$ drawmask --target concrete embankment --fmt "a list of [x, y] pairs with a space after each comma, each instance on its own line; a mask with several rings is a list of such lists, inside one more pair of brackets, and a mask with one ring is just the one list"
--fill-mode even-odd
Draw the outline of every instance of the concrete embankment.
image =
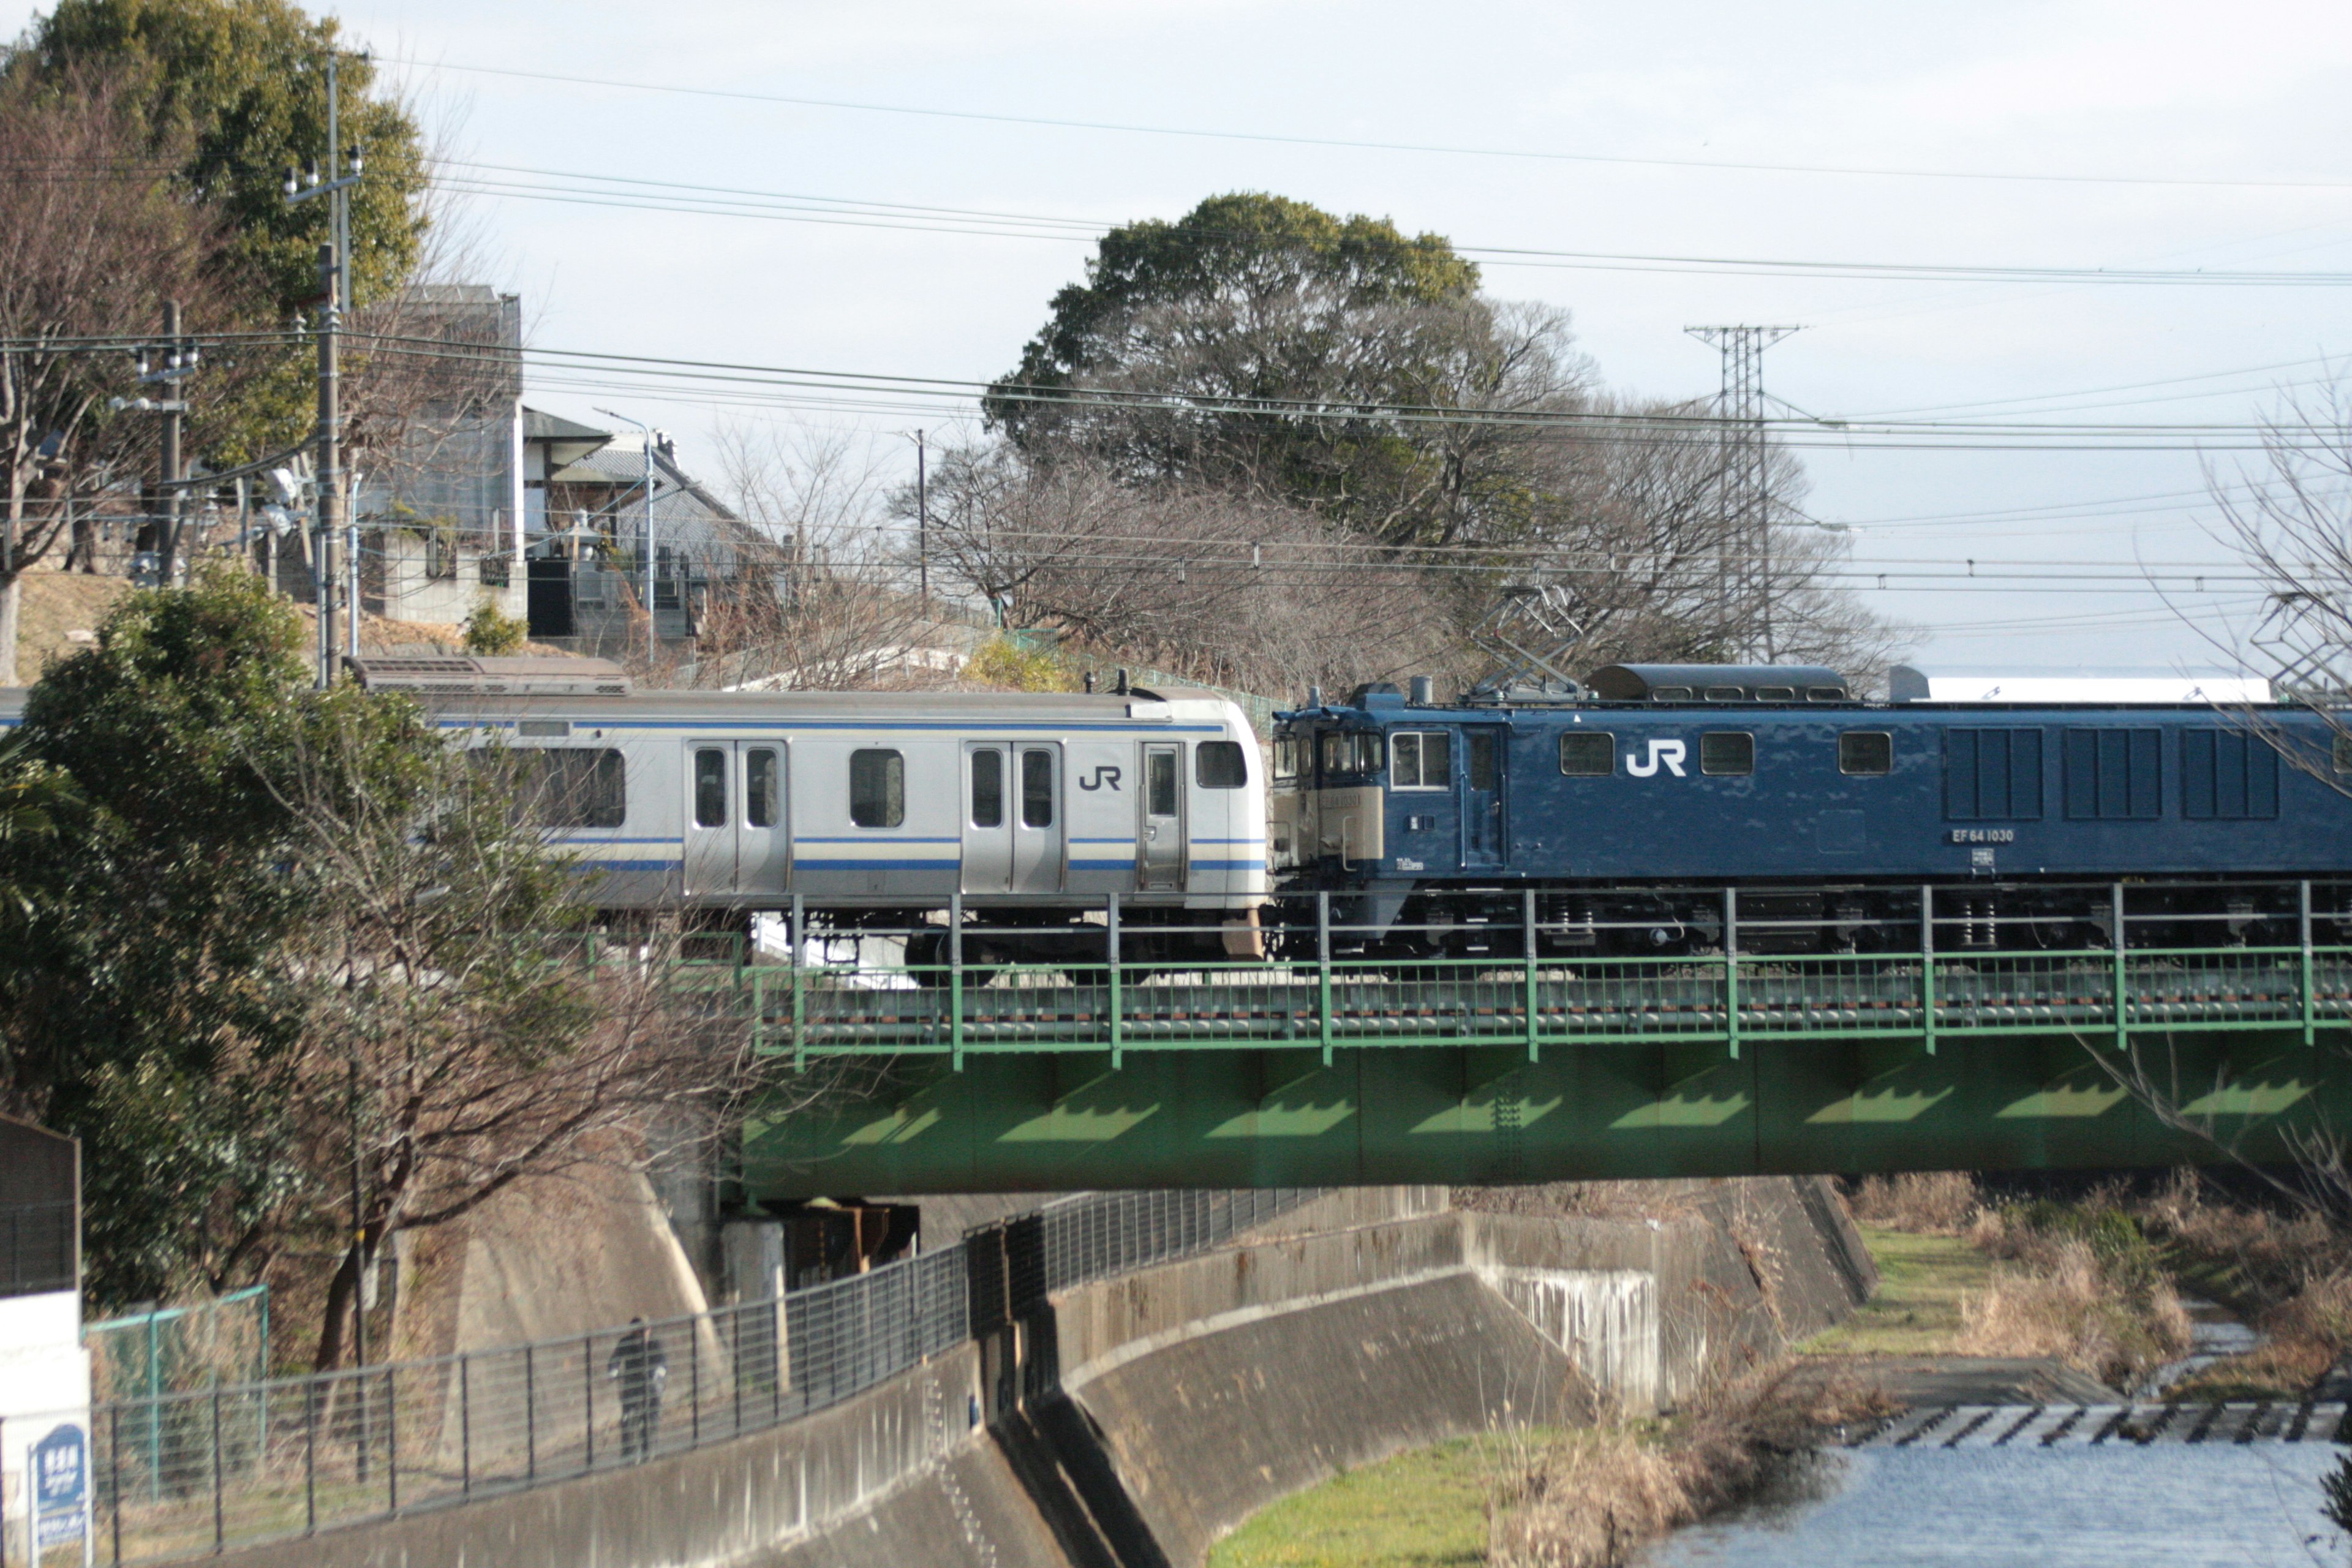
[[615, 1473], [238, 1555], [251, 1564], [650, 1568], [719, 1563], [793, 1568], [911, 1563], [1034, 1568], [1198, 1563], [1209, 1544], [1267, 1501], [1398, 1449], [1502, 1424], [1581, 1419], [1602, 1398], [1636, 1410], [1672, 1401], [1711, 1370], [1743, 1364], [1843, 1316], [1869, 1289], [1867, 1259], [1832, 1197], [1812, 1184], [1777, 1179], [1687, 1185], [1662, 1216], [1627, 1218], [1439, 1210], [1443, 1194], [1383, 1188], [1334, 1196], [1234, 1247], [1033, 1301], [1007, 1301], [979, 1341], [834, 1410], [768, 1434]]

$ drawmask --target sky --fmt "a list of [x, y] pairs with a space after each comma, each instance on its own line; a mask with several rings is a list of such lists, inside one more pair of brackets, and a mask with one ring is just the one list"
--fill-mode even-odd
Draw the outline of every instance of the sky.
[[[1029, 0], [1020, 4], [574, 3], [557, 10], [458, 0], [369, 0], [336, 13], [416, 97], [462, 197], [482, 280], [522, 294], [533, 347], [955, 380], [1002, 374], [1110, 223], [1178, 216], [1210, 194], [1261, 189], [1486, 247], [1630, 256], [2074, 269], [2352, 272], [2352, 6], [2315, 0], [1981, 0], [1964, 7], [1834, 3], [1336, 5], [1320, 0]], [[2352, 288], [2335, 286], [1796, 276], [1481, 258], [1490, 293], [1564, 306], [1608, 384], [1636, 395], [1705, 396], [1718, 384], [1719, 359], [1685, 328], [1738, 322], [1800, 326], [1764, 357], [1767, 391], [1822, 419], [1928, 415], [1965, 420], [2241, 426], [2197, 436], [2158, 432], [2147, 450], [1923, 449], [1820, 428], [1807, 437], [1808, 515], [1847, 527], [1852, 580], [1872, 606], [1916, 628], [1909, 650], [1933, 669], [2221, 668], [2263, 600], [2233, 559], [2210, 495], [2259, 466], [2245, 432], [2352, 366]], [[971, 429], [971, 405], [782, 407], [644, 386], [600, 390], [551, 370], [532, 384], [531, 403], [594, 424], [599, 405], [674, 431], [689, 468], [728, 426], [782, 419], [871, 445], [879, 463], [912, 471], [911, 429]], [[817, 198], [783, 221], [774, 201], [740, 199], [751, 216], [583, 205], [584, 182], [551, 174]], [[1022, 216], [1015, 225], [847, 214], [842, 202]], [[0, 0], [0, 24], [22, 25], [37, 8]]]

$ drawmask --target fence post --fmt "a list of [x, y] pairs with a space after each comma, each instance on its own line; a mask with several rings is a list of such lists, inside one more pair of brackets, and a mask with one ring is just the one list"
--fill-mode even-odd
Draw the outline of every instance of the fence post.
[[526, 1484], [534, 1483], [536, 1476], [536, 1424], [535, 1373], [533, 1346], [527, 1342], [523, 1347], [526, 1418]]
[[396, 1363], [387, 1362], [385, 1368], [386, 1384], [383, 1424], [387, 1440], [386, 1464], [388, 1485], [388, 1511], [396, 1513], [398, 1506], [396, 1380]]
[[583, 1388], [584, 1392], [583, 1422], [583, 1470], [593, 1470], [594, 1447], [593, 1388], [593, 1342], [591, 1334], [583, 1338]]
[[1108, 982], [1109, 1037], [1112, 1070], [1119, 1070], [1122, 1059], [1123, 988], [1119, 895], [1115, 891], [1107, 895], [1107, 971]]
[[[689, 1360], [691, 1395], [690, 1433], [690, 1447], [699, 1447], [699, 1424], [700, 1365], [698, 1325], [700, 1319], [689, 1320], [689, 1338], [688, 1351]], [[647, 1433], [646, 1447], [650, 1448], [652, 1433]]]
[[468, 1356], [462, 1352], [458, 1359], [460, 1392], [461, 1458], [461, 1493], [470, 1496], [470, 1420]]
[[1538, 952], [1537, 894], [1531, 886], [1523, 890], [1523, 921], [1527, 1059], [1532, 1064], [1539, 1060], [1539, 1039], [1538, 995]]
[[1328, 890], [1318, 890], [1317, 896], [1318, 998], [1318, 1021], [1322, 1064], [1327, 1068], [1332, 1065], [1332, 986], [1330, 966], [1329, 897]]
[[802, 955], [804, 940], [804, 895], [797, 892], [792, 894], [790, 942], [791, 1015], [794, 1070], [804, 1068], [805, 1055], [804, 1019], [804, 987]]
[[[120, 1470], [120, 1403], [109, 1402], [109, 1419], [110, 1516], [112, 1562], [119, 1566], [121, 1561], [121, 1531], [122, 1504]], [[5, 1545], [0, 1545], [0, 1558], [5, 1558]], [[0, 1531], [0, 1542], [5, 1542], [5, 1531]]]
[[2114, 961], [2113, 987], [2114, 1026], [2116, 1046], [2119, 1052], [2127, 1050], [2127, 986], [2125, 891], [2122, 883], [2111, 883], [2111, 910]]
[[1740, 1056], [1740, 1008], [1738, 992], [1738, 959], [1737, 889], [1727, 886], [1723, 897], [1725, 987], [1725, 1005], [1728, 1057], [1736, 1061]]
[[962, 904], [961, 891], [950, 893], [949, 910], [949, 941], [950, 995], [950, 1047], [952, 1070], [961, 1072], [963, 1065], [964, 1041], [962, 1024], [963, 1015], [963, 993]]
[[1924, 884], [1920, 887], [1921, 907], [1921, 1011], [1925, 1053], [1931, 1056], [1937, 1054], [1937, 1004], [1935, 985], [1935, 948], [1933, 921], [1933, 887]]
[[320, 1384], [316, 1377], [304, 1382], [305, 1417], [304, 1421], [305, 1439], [304, 1466], [306, 1535], [316, 1533], [316, 1502], [315, 1481], [317, 1422], [321, 1403]]
[[2299, 915], [2301, 962], [2301, 995], [2304, 1040], [2306, 1047], [2315, 1044], [2315, 984], [2311, 884], [2307, 879], [2299, 882]]
[[222, 1433], [220, 1388], [215, 1384], [211, 1397], [211, 1444], [213, 1459], [215, 1543], [215, 1553], [220, 1552], [225, 1542], [225, 1480], [221, 1447]]

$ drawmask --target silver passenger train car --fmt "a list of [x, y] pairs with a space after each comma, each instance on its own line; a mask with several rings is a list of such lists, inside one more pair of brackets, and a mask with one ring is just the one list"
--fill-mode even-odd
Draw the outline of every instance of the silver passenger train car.
[[[594, 903], [610, 912], [681, 910], [713, 924], [789, 908], [796, 894], [831, 929], [905, 927], [959, 898], [971, 920], [1006, 930], [991, 949], [1001, 959], [1079, 956], [1087, 920], [1118, 894], [1136, 959], [1257, 951], [1257, 910], [1270, 899], [1264, 768], [1249, 722], [1234, 704], [1207, 693], [1041, 694], [635, 691], [620, 668], [600, 660], [407, 656], [353, 660], [364, 685], [409, 693], [432, 711], [455, 745], [510, 752], [546, 811], [551, 835], [593, 873]], [[0, 726], [16, 721], [25, 693], [0, 691]], [[1153, 952], [1152, 927], [1171, 929]]]

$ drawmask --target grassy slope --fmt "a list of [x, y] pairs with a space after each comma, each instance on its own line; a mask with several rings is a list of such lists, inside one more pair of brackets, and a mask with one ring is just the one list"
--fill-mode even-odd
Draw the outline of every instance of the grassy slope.
[[1347, 1474], [1267, 1507], [1210, 1552], [1209, 1568], [1474, 1568], [1484, 1562], [1486, 1536], [1486, 1505], [1493, 1482], [1512, 1461], [1542, 1441], [1542, 1434], [1518, 1434], [1507, 1437], [1464, 1438], [1404, 1454]]
[[1990, 1280], [1991, 1260], [1963, 1237], [1918, 1235], [1864, 1226], [1861, 1233], [1882, 1274], [1878, 1292], [1844, 1323], [1811, 1339], [1801, 1349], [1812, 1353], [1916, 1355], [1950, 1353], [1961, 1330], [1960, 1299], [1963, 1293], [1985, 1290]]

